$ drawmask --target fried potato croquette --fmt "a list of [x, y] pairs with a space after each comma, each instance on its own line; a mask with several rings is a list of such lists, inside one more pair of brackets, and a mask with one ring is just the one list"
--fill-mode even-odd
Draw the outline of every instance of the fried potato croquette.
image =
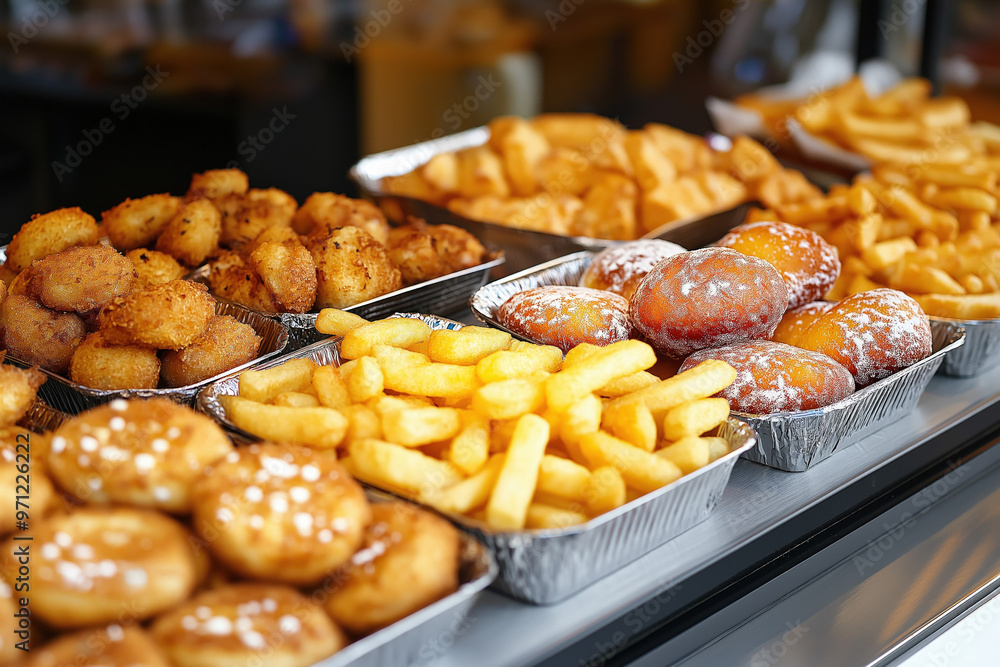
[[291, 227], [285, 226], [274, 226], [268, 228], [263, 231], [254, 239], [240, 248], [240, 252], [247, 257], [260, 246], [268, 242], [272, 242], [296, 245], [303, 245], [299, 236]]
[[393, 229], [390, 235], [389, 257], [399, 267], [404, 285], [411, 285], [444, 275], [449, 273], [449, 266], [438, 250], [434, 237], [426, 231], [410, 228], [402, 228], [398, 230]]
[[202, 593], [156, 620], [151, 629], [152, 634], [176, 667], [205, 667], [254, 665], [261, 661], [263, 651], [267, 651], [266, 664], [284, 667], [309, 667], [345, 647], [348, 640], [316, 603], [292, 588], [267, 584], [237, 583]]
[[14, 424], [24, 416], [33, 404], [39, 387], [46, 381], [46, 376], [35, 368], [23, 369], [7, 364], [3, 364], [5, 352], [0, 350], [0, 427], [6, 427]]
[[300, 243], [288, 243], [264, 242], [249, 255], [249, 265], [257, 274], [269, 293], [278, 311], [282, 312], [299, 313], [309, 312], [316, 299], [318, 283], [316, 265], [310, 252]]
[[369, 234], [358, 227], [349, 226], [333, 230], [325, 240], [318, 244], [310, 247], [316, 266], [318, 282], [316, 308], [332, 307], [339, 308], [347, 307], [401, 288], [402, 280], [400, 269], [392, 262], [385, 247]]
[[278, 312], [275, 301], [259, 276], [240, 254], [232, 251], [226, 251], [210, 265], [209, 282], [212, 292], [220, 297], [254, 310], [271, 313]]
[[179, 279], [116, 299], [102, 310], [98, 318], [99, 328], [107, 342], [116, 345], [140, 345], [160, 349], [177, 350], [188, 346], [205, 331], [210, 321], [215, 315], [215, 301], [208, 293], [205, 285]]
[[330, 577], [336, 587], [325, 605], [328, 613], [338, 624], [355, 634], [366, 634], [387, 626], [457, 590], [460, 559], [460, 538], [457, 530], [445, 520], [402, 502], [376, 503], [372, 509], [373, 520], [366, 531], [363, 545], [343, 568]]
[[265, 230], [276, 226], [288, 228], [297, 209], [297, 203], [293, 197], [280, 189], [270, 188], [268, 189], [252, 189], [244, 194], [233, 193], [224, 196], [215, 201], [222, 215], [222, 228], [220, 244], [226, 247], [238, 247], [254, 239]]
[[68, 667], [72, 665], [85, 665], [97, 667], [171, 667], [161, 650], [140, 626], [132, 624], [121, 625], [114, 623], [97, 629], [89, 629], [62, 636], [38, 649], [33, 649], [26, 663], [18, 663], [18, 667]]
[[[37, 437], [18, 427], [0, 427], [0, 492], [5, 493], [12, 499], [24, 491], [24, 487], [18, 492], [18, 465], [24, 463], [24, 443], [34, 444]], [[26, 501], [30, 509], [32, 519], [39, 522], [58, 502], [55, 488], [40, 460], [34, 457], [31, 463], [30, 484], [28, 485]], [[17, 515], [18, 506], [14, 501], [0, 506], [0, 536], [4, 536], [15, 531]], [[23, 474], [20, 482], [24, 481]], [[18, 454], [22, 455], [19, 460]]]
[[60, 209], [44, 214], [36, 215], [15, 234], [7, 249], [7, 263], [15, 272], [19, 272], [31, 266], [32, 262], [75, 246], [97, 245], [99, 238], [99, 230], [94, 218], [77, 207]]
[[320, 240], [335, 229], [346, 226], [357, 227], [367, 232], [381, 244], [386, 245], [388, 241], [389, 227], [385, 217], [381, 210], [370, 202], [328, 192], [317, 192], [308, 197], [293, 218], [292, 226], [299, 234], [308, 234]]
[[88, 335], [74, 353], [70, 362], [69, 377], [74, 382], [91, 388], [106, 390], [137, 389], [152, 389], [158, 386], [161, 365], [155, 349], [137, 345], [111, 345], [99, 331]]
[[193, 175], [187, 195], [188, 200], [202, 197], [214, 200], [228, 194], [245, 194], [249, 188], [248, 176], [243, 172], [237, 169], [215, 169]]
[[140, 287], [146, 288], [183, 278], [187, 270], [171, 256], [165, 253], [143, 247], [130, 250], [125, 257], [131, 261], [136, 270]]
[[450, 272], [457, 271], [479, 265], [486, 259], [487, 252], [484, 246], [469, 232], [456, 226], [445, 224], [438, 225], [427, 225], [426, 230], [434, 239], [439, 253], [447, 264]]
[[195, 384], [253, 360], [257, 356], [262, 339], [250, 325], [239, 322], [231, 316], [215, 316], [210, 321], [205, 331], [188, 346], [180, 350], [167, 352], [162, 359], [162, 375], [167, 387], [177, 387]]
[[109, 246], [98, 246], [77, 247], [49, 256], [34, 263], [29, 293], [47, 307], [61, 312], [75, 312], [85, 317], [98, 311], [116, 297], [128, 295], [138, 286], [138, 276], [133, 263]]
[[194, 199], [184, 203], [175, 215], [165, 227], [157, 240], [156, 249], [172, 256], [186, 266], [193, 267], [200, 265], [212, 253], [218, 248], [222, 228], [220, 212], [209, 199]]
[[7, 287], [7, 295], [13, 295], [18, 294], [26, 296], [30, 296], [31, 289], [31, 285], [34, 275], [33, 268], [29, 267], [15, 275]]
[[21, 295], [10, 295], [0, 304], [0, 346], [5, 346], [10, 355], [26, 362], [56, 373], [65, 374], [68, 369], [73, 353], [87, 335], [84, 321], [75, 313], [59, 313], [44, 307], [41, 303], [29, 297]]
[[128, 199], [102, 214], [101, 226], [115, 248], [126, 251], [150, 245], [154, 242], [164, 228], [177, 213], [182, 203], [182, 199], [166, 194], [154, 194], [137, 199]]

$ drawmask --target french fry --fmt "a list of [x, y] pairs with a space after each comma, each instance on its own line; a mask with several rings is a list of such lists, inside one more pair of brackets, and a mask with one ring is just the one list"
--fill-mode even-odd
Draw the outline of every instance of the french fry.
[[221, 396], [220, 401], [227, 417], [234, 425], [262, 439], [277, 442], [295, 442], [319, 448], [335, 448], [344, 439], [349, 421], [338, 411], [327, 407], [297, 408], [262, 404], [239, 396]]
[[903, 258], [906, 254], [917, 250], [917, 245], [912, 238], [905, 237], [877, 243], [868, 248], [861, 254], [865, 263], [876, 270], [883, 270]]
[[344, 439], [349, 442], [366, 439], [383, 439], [380, 415], [372, 408], [363, 404], [354, 404], [346, 407], [342, 411], [348, 421], [348, 428]]
[[518, 530], [525, 527], [527, 513], [538, 479], [539, 469], [549, 437], [549, 427], [547, 422], [537, 415], [527, 414], [518, 419], [507, 452], [503, 465], [486, 507], [486, 514], [490, 525], [502, 530]]
[[589, 518], [584, 514], [534, 502], [527, 508], [525, 527], [532, 529], [550, 529], [557, 530], [585, 523]]
[[596, 393], [602, 397], [615, 398], [628, 394], [653, 385], [660, 381], [660, 378], [646, 371], [639, 371], [639, 372], [613, 380], [599, 389]]
[[460, 365], [474, 365], [484, 358], [495, 352], [508, 349], [511, 339], [510, 334], [496, 329], [480, 327], [465, 327], [459, 330], [444, 329], [433, 331], [429, 337], [427, 354], [432, 361]]
[[576, 459], [581, 460], [582, 456], [579, 451], [579, 441], [585, 435], [596, 432], [600, 429], [602, 417], [602, 403], [595, 395], [589, 394], [571, 405], [563, 414], [563, 419], [560, 426], [560, 436], [569, 453]]
[[238, 383], [240, 396], [250, 400], [265, 403], [270, 401], [279, 394], [291, 391], [300, 391], [311, 384], [313, 371], [317, 368], [316, 364], [308, 359], [293, 359], [279, 366], [259, 371], [245, 371], [240, 375]]
[[946, 272], [941, 269], [930, 266], [916, 264], [903, 260], [902, 264], [894, 265], [889, 273], [888, 283], [890, 287], [913, 294], [928, 294], [935, 293], [955, 295], [965, 294], [965, 290], [959, 282], [954, 279]]
[[959, 209], [982, 211], [991, 215], [997, 211], [997, 198], [991, 194], [981, 189], [969, 187], [951, 187], [953, 188], [940, 189], [925, 198], [926, 203], [942, 209]]
[[343, 336], [350, 331], [361, 327], [368, 323], [368, 321], [355, 314], [338, 309], [332, 308], [323, 308], [319, 313], [316, 319], [315, 328], [321, 333], [334, 336]]
[[448, 452], [448, 460], [467, 475], [473, 475], [481, 469], [488, 459], [490, 450], [490, 434], [489, 423], [486, 419], [476, 416], [466, 419], [465, 424], [457, 435], [453, 439]]
[[316, 407], [320, 405], [318, 398], [314, 395], [301, 392], [289, 391], [291, 392], [284, 392], [278, 395], [272, 400], [272, 404], [280, 406], [291, 407]]
[[429, 338], [431, 331], [429, 326], [420, 320], [409, 318], [391, 318], [369, 323], [349, 331], [344, 335], [340, 350], [341, 356], [347, 359], [356, 359], [362, 356], [371, 355], [375, 346], [380, 345], [402, 348], [406, 348]]
[[683, 474], [688, 474], [708, 464], [710, 460], [711, 450], [709, 443], [703, 438], [691, 436], [679, 440], [657, 451], [656, 455], [675, 464]]
[[423, 407], [383, 412], [381, 416], [383, 436], [386, 440], [408, 447], [417, 447], [440, 441], [451, 439], [457, 435], [462, 425], [461, 413], [458, 409], [441, 407]]
[[710, 397], [729, 386], [736, 378], [736, 370], [727, 363], [717, 360], [706, 360], [693, 368], [646, 388], [612, 401], [607, 408], [611, 409], [641, 400], [656, 415], [688, 401]]
[[652, 367], [656, 362], [656, 354], [649, 345], [635, 340], [628, 340], [614, 343], [604, 348], [581, 364], [565, 370], [548, 378], [545, 385], [546, 397], [549, 406], [558, 411], [566, 410], [569, 406], [587, 394], [597, 390], [616, 379]]
[[495, 454], [475, 473], [458, 483], [436, 492], [426, 494], [423, 500], [440, 511], [467, 514], [485, 505], [489, 498], [505, 459], [505, 454]]
[[604, 432], [598, 432], [583, 436], [580, 442], [581, 451], [591, 464], [596, 467], [611, 466], [619, 471], [628, 486], [642, 493], [648, 493], [674, 481], [681, 477], [682, 473], [676, 464], [662, 457], [641, 450]]
[[584, 494], [588, 511], [592, 515], [599, 515], [617, 508], [626, 502], [627, 494], [626, 484], [620, 472], [614, 466], [602, 466], [593, 470]]
[[512, 341], [510, 350], [498, 351], [487, 356], [478, 362], [475, 367], [475, 374], [483, 384], [509, 379], [528, 376], [539, 371], [554, 372], [560, 369], [563, 359], [562, 352], [557, 348], [553, 346], [527, 344], [523, 345], [514, 345], [520, 341]]
[[669, 441], [678, 441], [689, 436], [699, 436], [717, 427], [727, 419], [730, 413], [730, 407], [727, 400], [722, 398], [707, 398], [687, 402], [671, 409], [665, 415], [663, 425], [663, 438]]
[[642, 401], [625, 404], [614, 410], [610, 410], [605, 414], [604, 423], [604, 428], [609, 431], [616, 437], [646, 452], [651, 452], [655, 449], [657, 440], [657, 426], [650, 410]]
[[427, 455], [419, 451], [376, 439], [355, 440], [349, 444], [348, 449], [354, 473], [360, 480], [378, 486], [386, 487], [390, 490], [413, 493], [420, 499], [434, 497], [444, 489], [464, 481], [461, 472], [451, 464]]
[[381, 368], [373, 357], [365, 356], [356, 360], [354, 366], [344, 379], [351, 401], [361, 403], [381, 394], [384, 388], [384, 378]]
[[728, 454], [730, 450], [729, 444], [724, 437], [710, 437], [701, 439], [708, 441], [709, 451], [709, 461], [712, 462]]
[[383, 371], [385, 388], [402, 393], [445, 398], [458, 398], [472, 395], [481, 386], [476, 376], [476, 367], [436, 363], [402, 368], [383, 365], [380, 359], [380, 365]]
[[1000, 291], [982, 294], [968, 295], [954, 295], [938, 294], [914, 295], [914, 299], [920, 304], [925, 313], [936, 316], [967, 320], [972, 319], [991, 319], [1000, 318]]
[[320, 403], [327, 407], [341, 409], [351, 404], [352, 400], [347, 388], [346, 384], [335, 367], [329, 365], [317, 367], [313, 375], [313, 386], [316, 391]]
[[540, 464], [536, 492], [539, 491], [577, 501], [585, 501], [586, 493], [591, 477], [591, 473], [589, 469], [571, 460], [546, 454], [542, 459]]
[[544, 403], [544, 392], [541, 386], [537, 383], [524, 378], [517, 378], [490, 383], [476, 390], [472, 398], [473, 409], [478, 413], [489, 419], [499, 420], [516, 418], [526, 413], [539, 411]]

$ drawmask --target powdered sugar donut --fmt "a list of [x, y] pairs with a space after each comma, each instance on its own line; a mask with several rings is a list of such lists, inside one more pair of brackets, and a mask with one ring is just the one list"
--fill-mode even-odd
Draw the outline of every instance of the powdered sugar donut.
[[730, 345], [771, 336], [785, 311], [788, 299], [786, 286], [780, 275], [768, 262], [727, 248], [712, 247], [672, 256], [658, 263], [639, 284], [630, 302], [629, 313], [634, 326], [655, 347], [672, 357], [683, 357], [699, 349]]
[[834, 307], [836, 302], [817, 301], [786, 311], [774, 333], [771, 337], [773, 341], [792, 345], [796, 345], [799, 337], [814, 321]]
[[932, 336], [928, 319], [917, 302], [907, 295], [896, 290], [881, 288], [847, 297], [815, 321], [799, 337], [798, 346], [828, 355], [846, 367], [853, 374], [857, 387], [864, 387], [928, 356], [932, 350]]
[[788, 307], [793, 308], [821, 299], [833, 285], [840, 273], [841, 267], [837, 249], [813, 231], [782, 222], [770, 221], [757, 221], [734, 228], [716, 244], [768, 261], [782, 275], [789, 292]]
[[780, 412], [807, 410], [831, 404], [853, 393], [855, 385], [851, 372], [828, 356], [773, 341], [753, 341], [747, 343], [699, 351], [689, 356], [681, 367], [680, 372], [687, 370], [708, 359], [723, 360], [737, 370], [737, 380], [717, 395], [729, 400], [732, 410], [753, 414], [768, 414]]
[[558, 347], [564, 352], [583, 342], [601, 346], [628, 339], [632, 336], [633, 331], [628, 314], [628, 301], [620, 295], [584, 287], [552, 285], [533, 288], [515, 294], [500, 306], [497, 315], [499, 321], [510, 330], [533, 341]]
[[166, 657], [142, 628], [135, 624], [112, 624], [94, 629], [89, 629], [62, 636], [38, 649], [33, 649], [26, 663], [16, 663], [21, 667], [60, 667], [72, 665], [84, 665], [104, 667], [170, 667]]
[[642, 239], [606, 248], [598, 253], [587, 268], [580, 280], [581, 286], [615, 293], [629, 299], [644, 276], [660, 261], [676, 254], [687, 252], [685, 248], [673, 243], [658, 239]]

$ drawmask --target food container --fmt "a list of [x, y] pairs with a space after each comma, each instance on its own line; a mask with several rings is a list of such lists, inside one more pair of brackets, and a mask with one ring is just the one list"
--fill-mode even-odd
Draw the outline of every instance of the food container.
[[[931, 318], [933, 340], [932, 355], [835, 403], [818, 409], [760, 416], [733, 412], [733, 416], [749, 423], [758, 432], [759, 446], [744, 454], [744, 458], [786, 471], [803, 471], [834, 453], [899, 419], [913, 409], [930, 380], [946, 358], [961, 351], [967, 333], [962, 324]], [[477, 318], [522, 339], [530, 340], [504, 327], [496, 318], [498, 307], [513, 294], [536, 286], [553, 285], [576, 285], [592, 258], [592, 253], [581, 252], [485, 286], [472, 296], [470, 304]]]
[[41, 400], [36, 400], [28, 411], [17, 423], [24, 428], [37, 433], [41, 433], [57, 429], [69, 417], [66, 413], [56, 410]]
[[[677, 481], [580, 525], [557, 530], [498, 531], [481, 522], [459, 515], [441, 514], [487, 545], [498, 561], [500, 573], [495, 586], [514, 597], [535, 604], [549, 604], [570, 596], [670, 540], [707, 518], [718, 503], [738, 457], [757, 443], [752, 428], [732, 418], [718, 430], [729, 443], [730, 453]], [[219, 395], [235, 395], [238, 390], [238, 378], [226, 378], [205, 388], [199, 396], [198, 407], [241, 437], [253, 439], [228, 421], [218, 399]], [[290, 358], [309, 358], [320, 364], [339, 363], [339, 345], [341, 339], [337, 338], [302, 349], [260, 367], [273, 367]], [[434, 328], [462, 328], [459, 323], [427, 315], [400, 315], [420, 318]]]
[[962, 377], [975, 376], [989, 369], [1000, 362], [1000, 318], [987, 320], [959, 320], [934, 316], [929, 316], [933, 327], [935, 323], [956, 325], [964, 328], [966, 335], [965, 344], [947, 355], [940, 367], [940, 371], [943, 375]]
[[[192, 403], [200, 389], [221, 378], [240, 372], [282, 353], [288, 341], [288, 331], [284, 325], [274, 320], [231, 303], [216, 301], [216, 311], [217, 315], [228, 315], [243, 323], [250, 324], [262, 339], [259, 354], [255, 359], [216, 376], [195, 384], [174, 388], [150, 389], [104, 390], [91, 388], [71, 381], [63, 376], [41, 369], [48, 379], [39, 389], [38, 396], [55, 409], [71, 414], [75, 414], [117, 398], [144, 398], [161, 397], [184, 403]], [[6, 361], [25, 368], [31, 365], [9, 354]]]

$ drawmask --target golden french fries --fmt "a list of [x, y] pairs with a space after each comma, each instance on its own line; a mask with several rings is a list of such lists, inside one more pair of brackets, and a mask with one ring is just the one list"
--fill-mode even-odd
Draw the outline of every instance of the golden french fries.
[[323, 407], [289, 407], [263, 404], [238, 396], [223, 396], [219, 398], [225, 410], [227, 418], [236, 426], [264, 440], [299, 443], [320, 448], [336, 448], [347, 433], [348, 422], [342, 413], [334, 409]]
[[317, 366], [313, 361], [306, 359], [295, 359], [273, 368], [256, 371], [246, 371], [239, 376], [239, 391], [241, 396], [254, 401], [267, 402], [282, 393], [302, 390], [310, 385], [313, 371]]
[[342, 310], [331, 308], [326, 308], [321, 310], [317, 316], [315, 327], [321, 333], [334, 336], [343, 336], [347, 333], [368, 323], [368, 321], [357, 315]]

